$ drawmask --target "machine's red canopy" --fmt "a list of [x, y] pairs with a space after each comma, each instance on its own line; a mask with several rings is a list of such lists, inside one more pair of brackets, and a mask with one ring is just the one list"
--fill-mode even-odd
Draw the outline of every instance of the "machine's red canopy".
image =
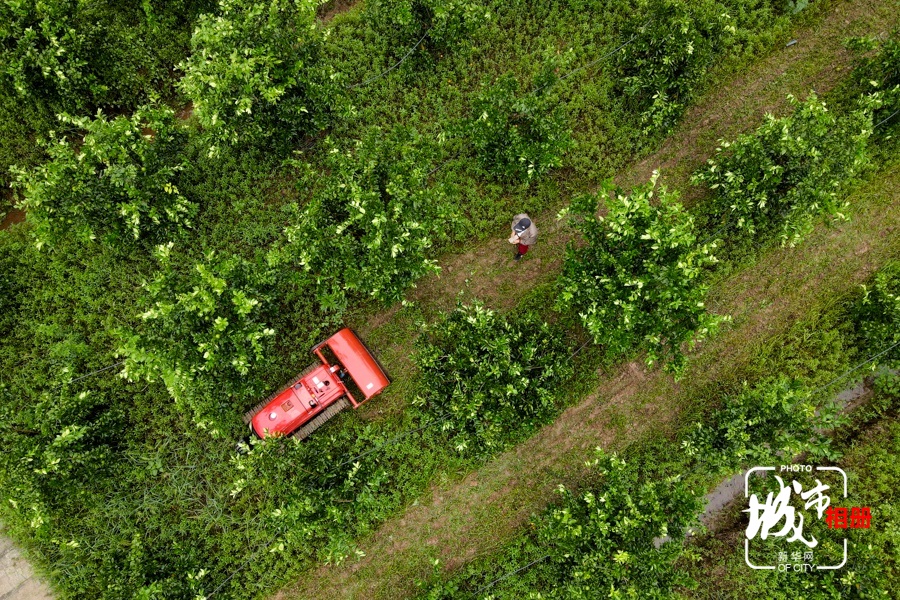
[[379, 393], [389, 384], [389, 380], [375, 359], [354, 333], [348, 328], [344, 328], [328, 339], [325, 343], [348, 372], [367, 400]]

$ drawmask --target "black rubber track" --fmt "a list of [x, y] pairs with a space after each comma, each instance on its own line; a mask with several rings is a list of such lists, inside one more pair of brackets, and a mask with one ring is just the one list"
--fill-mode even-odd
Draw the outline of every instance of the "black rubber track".
[[292, 436], [299, 440], [303, 440], [328, 421], [344, 409], [350, 407], [349, 401], [345, 398], [341, 398], [305, 425], [297, 430]]

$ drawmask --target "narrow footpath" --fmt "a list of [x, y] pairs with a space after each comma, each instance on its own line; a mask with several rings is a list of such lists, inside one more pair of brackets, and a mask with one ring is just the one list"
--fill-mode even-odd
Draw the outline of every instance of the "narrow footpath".
[[[692, 355], [689, 371], [680, 385], [659, 371], [646, 372], [641, 364], [628, 363], [611, 374], [598, 374], [598, 389], [531, 438], [460, 480], [435, 484], [422, 497], [359, 544], [366, 557], [354, 563], [319, 567], [302, 575], [296, 585], [278, 592], [276, 599], [397, 599], [416, 595], [415, 581], [429, 577], [435, 558], [449, 571], [498, 548], [553, 500], [556, 485], [580, 481], [584, 463], [593, 448], [620, 449], [646, 434], [666, 435], [679, 414], [750, 362], [759, 348], [785, 332], [798, 320], [854, 289], [887, 261], [900, 255], [900, 163], [894, 163], [851, 194], [851, 221], [834, 226], [821, 225], [799, 248], [773, 250], [751, 266], [718, 283], [710, 295], [711, 311], [734, 316], [731, 324]], [[895, 0], [856, 0], [836, 3], [819, 23], [794, 33], [797, 44], [780, 48], [705, 96], [686, 116], [684, 122], [662, 148], [616, 178], [624, 185], [645, 181], [654, 167], [663, 166], [663, 180], [672, 187], [684, 190], [690, 173], [714, 152], [717, 142], [759, 125], [765, 112], [785, 113], [787, 93], [803, 98], [813, 89], [821, 95], [833, 87], [850, 69], [850, 56], [842, 45], [846, 36], [886, 34], [898, 21]], [[409, 297], [432, 311], [452, 309], [460, 290], [494, 308], [509, 308], [516, 296], [508, 287], [510, 263], [504, 238], [473, 247], [465, 254], [444, 257], [441, 274], [422, 281]], [[558, 275], [567, 234], [546, 215], [542, 238], [533, 256], [517, 265], [516, 285], [549, 282]], [[399, 316], [399, 306], [354, 325], [373, 338]], [[411, 338], [377, 349], [399, 366], [411, 350]]]
[[52, 600], [53, 597], [48, 586], [40, 579], [36, 577], [31, 567], [15, 546], [12, 541], [0, 534], [0, 600]]
[[595, 447], [618, 451], [645, 435], [669, 435], [678, 416], [702, 398], [714, 395], [717, 381], [727, 380], [751, 363], [758, 352], [803, 317], [852, 291], [887, 261], [900, 256], [900, 163], [896, 163], [850, 197], [861, 206], [849, 222], [836, 227], [820, 226], [801, 247], [772, 251], [752, 267], [721, 282], [711, 296], [716, 312], [731, 314], [735, 321], [691, 356], [691, 364], [683, 381], [678, 384], [659, 370], [648, 372], [637, 362], [623, 365], [613, 375], [599, 374], [599, 388], [528, 440], [456, 482], [435, 485], [401, 515], [388, 521], [358, 546], [366, 555], [360, 561], [337, 567], [321, 566], [305, 574], [296, 587], [278, 593], [276, 599], [399, 599], [416, 595], [415, 582], [431, 574], [433, 560], [439, 559], [445, 569], [452, 570], [479, 556], [496, 550], [555, 498], [556, 485], [577, 483], [584, 475], [583, 465]]

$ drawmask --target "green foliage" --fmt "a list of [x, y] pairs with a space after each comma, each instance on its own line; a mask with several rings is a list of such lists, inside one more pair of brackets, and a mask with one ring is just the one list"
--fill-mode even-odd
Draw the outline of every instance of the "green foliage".
[[467, 132], [483, 169], [498, 179], [529, 180], [545, 175], [550, 169], [560, 166], [562, 156], [571, 146], [571, 132], [568, 128], [562, 109], [554, 104], [546, 89], [557, 80], [558, 65], [551, 62], [534, 81], [535, 89], [530, 92], [521, 91], [517, 78], [510, 74], [502, 75], [494, 84], [484, 86], [472, 106], [472, 116], [467, 125]]
[[0, 245], [0, 338], [8, 340], [8, 330], [13, 328], [15, 324], [15, 316], [19, 309], [21, 295], [25, 292], [26, 287], [23, 280], [15, 275], [18, 261], [17, 253], [20, 249], [9, 243]]
[[36, 142], [34, 131], [47, 132], [55, 125], [56, 120], [31, 103], [18, 101], [14, 96], [0, 93], [0, 191], [0, 214], [5, 214], [8, 204], [12, 202], [12, 193], [7, 194], [14, 179], [9, 167], [16, 166], [30, 168], [46, 159], [42, 145]]
[[13, 94], [23, 101], [40, 103], [52, 112], [78, 112], [104, 106], [132, 106], [146, 99], [168, 75], [165, 71], [170, 68], [172, 59], [181, 55], [189, 37], [190, 22], [196, 12], [209, 6], [208, 0], [179, 0], [149, 3], [133, 0], [122, 2], [81, 2], [70, 0], [26, 0], [2, 3], [0, 9], [0, 94]]
[[[158, 320], [138, 317], [155, 306], [141, 280], [156, 281], [159, 268], [144, 244], [81, 244], [61, 236], [53, 252], [37, 252], [28, 237], [33, 226], [27, 223], [0, 233], [0, 296], [3, 343], [0, 351], [0, 477], [0, 522], [50, 578], [60, 596], [84, 598], [244, 598], [264, 596], [321, 560], [335, 565], [355, 553], [354, 541], [411, 504], [439, 478], [468, 470], [479, 460], [459, 455], [433, 421], [434, 413], [400, 406], [416, 389], [400, 375], [385, 395], [359, 412], [346, 412], [301, 445], [282, 439], [251, 445], [250, 454], [233, 452], [234, 443], [245, 431], [237, 416], [309, 362], [309, 347], [338, 317], [316, 311], [317, 294], [303, 270], [278, 262], [252, 297], [261, 299], [247, 327], [277, 329], [280, 343], [264, 343], [265, 360], [259, 360], [246, 339], [228, 337], [219, 351], [215, 377], [201, 370], [185, 395], [227, 434], [216, 438], [196, 429], [159, 380], [127, 382], [112, 368], [70, 385], [65, 382], [118, 362], [112, 351], [129, 343], [113, 335], [119, 328], [160, 342], [159, 356], [184, 354], [195, 365], [205, 361], [190, 345], [194, 333]], [[353, 119], [332, 119], [335, 140], [364, 139], [370, 127], [390, 131], [402, 122], [442, 145], [448, 122], [465, 121], [486, 74], [517, 73], [525, 83], [547, 47], [576, 47], [579, 64], [588, 64], [620, 43], [620, 24], [631, 15], [631, 5], [605, 2], [492, 2], [484, 5], [492, 17], [449, 53], [417, 51], [410, 59], [433, 60], [430, 69], [397, 69], [407, 77], [384, 76], [355, 95]], [[233, 333], [229, 292], [254, 288], [241, 274], [223, 278], [218, 265], [239, 252], [257, 270], [253, 255], [265, 255], [295, 212], [284, 210], [343, 180], [331, 168], [330, 145], [315, 142], [307, 153], [313, 175], [295, 187], [296, 173], [282, 162], [282, 148], [270, 144], [222, 146], [214, 159], [209, 156], [206, 136], [192, 136], [183, 155], [187, 166], [176, 174], [179, 191], [201, 209], [194, 218], [189, 248], [180, 241], [172, 252], [172, 293], [162, 300], [184, 310], [176, 296], [214, 292], [191, 267], [213, 249], [212, 275], [229, 281], [213, 312], [230, 319], [226, 334]], [[34, 101], [53, 88], [42, 78], [26, 100], [10, 94], [0, 99], [0, 160], [29, 168], [44, 158], [38, 138], [55, 125], [54, 113], [120, 115], [158, 96], [173, 104], [181, 101], [171, 92], [179, 63], [185, 59], [196, 12], [214, 12], [211, 3], [172, 0], [106, 3], [102, 0], [76, 3], [91, 19], [70, 19], [76, 32], [101, 41], [83, 54], [107, 90], [91, 101], [65, 96], [83, 108]], [[462, 155], [428, 179], [459, 190], [458, 198], [446, 191], [454, 241], [490, 235], [527, 201], [529, 212], [556, 206], [562, 193], [608, 176], [649, 144], [611, 91], [615, 78], [604, 69], [591, 69], [590, 76], [566, 79], [564, 106], [580, 145], [566, 159], [576, 167], [563, 178], [546, 177], [525, 188], [484, 181], [474, 156]], [[329, 24], [320, 54], [348, 81], [360, 81], [412, 46], [375, 34], [363, 10], [354, 10]], [[45, 481], [61, 472], [38, 475], [18, 458], [43, 455], [43, 447], [29, 446], [27, 426], [50, 413], [58, 429], [47, 428], [48, 445], [66, 428], [113, 421], [108, 439], [93, 431], [71, 446], [75, 460], [58, 493], [26, 492], [2, 479], [9, 472]], [[783, 34], [785, 22], [762, 18], [746, 20], [747, 47], [758, 51]], [[227, 358], [231, 348], [249, 353], [249, 373], [242, 377]], [[280, 108], [261, 101], [252, 114], [277, 125]], [[375, 351], [396, 334], [392, 327], [375, 329], [367, 340]], [[182, 315], [186, 323], [198, 323], [200, 341], [210, 340], [210, 325], [193, 312]], [[55, 402], [86, 411], [59, 418], [48, 403]], [[429, 170], [452, 151], [441, 147], [444, 156], [422, 155], [421, 168]], [[385, 151], [391, 163], [412, 150]], [[580, 385], [589, 386], [593, 369], [584, 369]], [[288, 127], [278, 133], [293, 136], [298, 128]], [[118, 20], [97, 18], [101, 9]], [[403, 211], [426, 210], [414, 202]], [[359, 299], [350, 289], [348, 308]], [[360, 219], [355, 235], [369, 227]], [[424, 48], [438, 48], [428, 36]], [[366, 319], [367, 308], [353, 317]]]
[[853, 91], [856, 95], [871, 93], [879, 94], [883, 104], [874, 111], [873, 118], [874, 123], [885, 122], [886, 129], [900, 122], [895, 113], [900, 107], [900, 28], [893, 30], [887, 39], [865, 38], [854, 38], [848, 41], [850, 48], [857, 52], [856, 64], [851, 75], [854, 84]]
[[[121, 409], [110, 407], [103, 394], [92, 391], [72, 392], [67, 385], [60, 389], [44, 392], [36, 402], [4, 415], [4, 432], [11, 454], [4, 457], [4, 483], [14, 488], [19, 486], [19, 496], [31, 497], [37, 502], [52, 502], [62, 500], [62, 496], [80, 487], [92, 478], [104, 474], [110, 465], [115, 441], [122, 429]], [[7, 410], [15, 405], [7, 400], [3, 405]], [[0, 393], [10, 393], [5, 386]]]
[[185, 134], [177, 124], [171, 109], [146, 107], [136, 111], [131, 118], [118, 117], [108, 121], [100, 112], [95, 119], [61, 116], [62, 121], [86, 132], [80, 144], [74, 144], [64, 137], [55, 137], [45, 148], [51, 160], [29, 171], [16, 170], [18, 186], [25, 190], [21, 206], [35, 226], [34, 233], [40, 245], [53, 244], [63, 237], [75, 237], [84, 241], [94, 240], [98, 235], [114, 242], [143, 237], [161, 239], [168, 233], [190, 226], [195, 207], [184, 198], [173, 183], [174, 176], [182, 167], [179, 153], [183, 147]]
[[485, 7], [484, 3], [471, 0], [372, 0], [365, 3], [365, 16], [371, 21], [377, 33], [394, 42], [398, 47], [397, 51], [404, 51], [404, 46], [412, 46], [427, 31], [425, 46], [435, 50], [446, 51], [466, 42], [473, 31], [490, 17], [490, 9]]
[[[309, 203], [296, 213], [285, 232], [287, 241], [284, 247], [270, 256], [274, 264], [296, 264], [301, 267], [324, 310], [340, 312], [344, 310], [353, 294], [370, 296], [381, 302], [399, 301], [404, 291], [420, 277], [438, 270], [436, 262], [427, 255], [434, 242], [447, 239], [454, 226], [454, 215], [444, 188], [425, 185], [430, 162], [421, 138], [415, 131], [399, 128], [384, 137], [376, 130], [371, 131], [350, 150], [343, 151], [333, 148], [326, 154], [326, 168], [331, 174], [320, 182]], [[321, 174], [308, 169], [300, 185], [316, 186]]]
[[[481, 562], [447, 581], [433, 583], [421, 598], [431, 600], [470, 598], [549, 600], [553, 599], [634, 598], [662, 599], [677, 598], [676, 589], [693, 586], [693, 582], [676, 561], [693, 553], [685, 550], [684, 536], [702, 509], [702, 498], [689, 489], [680, 476], [645, 481], [635, 466], [597, 449], [597, 458], [588, 463], [590, 474], [586, 488], [574, 492], [560, 485], [561, 502], [547, 509], [532, 524], [532, 529], [504, 549], [500, 556], [487, 563]], [[517, 566], [523, 569], [511, 576]]]
[[632, 19], [625, 32], [626, 39], [633, 39], [616, 58], [618, 74], [617, 90], [631, 99], [641, 116], [646, 132], [667, 132], [674, 126], [716, 57], [730, 42], [731, 37], [737, 32], [735, 22], [721, 3], [713, 0], [686, 2], [679, 0], [649, 0]]
[[809, 0], [785, 0], [785, 10], [793, 14], [799, 13], [807, 8], [809, 4]]
[[828, 437], [823, 432], [833, 427], [839, 408], [830, 403], [820, 407], [808, 389], [795, 380], [781, 379], [764, 381], [752, 387], [745, 383], [740, 393], [726, 396], [723, 405], [717, 408], [708, 423], [695, 423], [695, 427], [681, 443], [687, 455], [695, 458], [704, 468], [713, 473], [730, 474], [745, 466], [772, 464], [804, 452], [812, 457], [834, 460], [837, 456]]
[[[830, 429], [840, 420], [834, 418], [831, 406], [816, 415], [814, 402], [826, 396], [810, 396], [809, 387], [846, 370], [853, 353], [833, 338], [847, 325], [829, 321], [830, 318], [846, 319], [844, 308], [832, 306], [828, 314], [801, 321], [789, 333], [766, 340], [767, 350], [753, 353], [749, 370], [755, 382], [726, 397], [723, 406], [710, 407], [702, 426], [674, 440], [656, 430], [628, 446], [625, 452], [629, 460], [623, 471], [636, 483], [628, 488], [633, 491], [639, 482], [652, 482], [664, 491], [666, 478], [675, 472], [689, 481], [700, 481], [704, 487], [718, 481], [719, 473], [737, 468], [743, 464], [782, 464], [786, 456], [807, 449], [821, 462], [822, 448], [837, 457], [839, 448], [830, 440], [830, 449], [820, 429]], [[430, 586], [423, 598], [491, 597], [497, 599], [576, 597], [569, 587], [597, 585], [586, 594], [589, 598], [610, 595], [590, 570], [578, 570], [592, 577], [573, 580], [569, 578], [574, 569], [558, 570], [554, 563], [570, 552], [571, 545], [559, 545], [556, 536], [547, 535], [546, 522], [550, 513], [566, 519], [568, 515], [561, 511], [571, 503], [547, 513], [537, 524], [525, 529], [501, 551], [477, 558], [448, 580]], [[713, 581], [707, 578], [711, 568], [718, 568], [724, 553], [733, 553], [734, 581], [746, 582], [746, 565], [743, 563], [743, 546], [734, 546], [733, 529], [725, 527], [724, 547], [710, 553], [705, 561], [697, 562], [696, 537], [686, 549], [680, 544], [681, 538], [670, 532], [670, 536], [679, 542], [662, 545], [661, 550], [670, 551], [672, 562], [663, 567], [661, 581], [665, 593], [666, 573], [674, 570], [687, 584], [693, 579], [705, 589], [718, 593], [723, 590], [719, 579]], [[627, 558], [614, 541], [589, 546], [605, 552], [600, 560], [590, 564], [604, 569], [604, 578], [616, 573], [618, 557], [626, 566], [645, 565], [645, 558], [638, 560], [629, 549]], [[593, 494], [595, 504], [589, 508], [607, 515], [610, 498], [620, 497], [620, 493], [611, 494], [604, 485], [589, 482], [584, 493], [569, 492], [572, 501]], [[722, 388], [730, 388], [730, 376], [709, 382], [710, 394], [718, 398]], [[763, 588], [754, 588], [753, 593], [734, 593], [728, 597], [770, 596]], [[652, 598], [653, 591], [640, 589], [632, 597], [622, 590], [618, 597]], [[572, 521], [571, 541], [579, 541], [575, 534], [586, 518]], [[865, 562], [865, 546], [858, 547], [858, 563]], [[637, 545], [643, 552], [652, 549], [652, 541]], [[692, 401], [707, 402], [701, 389]], [[667, 514], [685, 516], [676, 506]], [[639, 579], [627, 571], [628, 584]], [[607, 519], [610, 528], [623, 520]], [[491, 588], [472, 593], [499, 579]], [[771, 379], [772, 374], [786, 374], [780, 379]], [[682, 594], [694, 595], [684, 590], [676, 590]], [[802, 384], [792, 379], [797, 374]], [[589, 507], [579, 507], [583, 514]], [[588, 546], [590, 538], [582, 540]]]
[[95, 74], [86, 69], [89, 62], [86, 52], [89, 46], [87, 34], [77, 28], [78, 2], [64, 1], [41, 3], [24, 2], [18, 3], [4, 2], [0, 10], [0, 22], [5, 23], [0, 33], [4, 83], [11, 86], [23, 99], [49, 89], [60, 99], [71, 96], [73, 102], [83, 102], [106, 91]]
[[25, 0], [0, 2], [0, 185], [5, 186], [9, 179], [9, 165], [32, 166], [41, 158], [39, 140], [55, 127], [55, 114], [90, 115], [100, 108], [116, 114], [162, 97], [168, 98], [174, 95], [173, 66], [187, 54], [192, 24], [197, 12], [215, 6], [211, 0], [98, 0], [88, 2], [72, 0]]
[[[72, 597], [115, 599], [138, 597], [191, 598], [218, 590], [217, 596], [244, 597], [276, 588], [285, 573], [295, 574], [319, 558], [338, 562], [354, 552], [353, 540], [419, 496], [438, 469], [459, 468], [436, 427], [404, 437], [405, 444], [386, 444], [402, 432], [423, 426], [423, 414], [413, 409], [393, 419], [372, 422], [347, 412], [302, 444], [277, 439], [253, 461], [234, 455], [234, 442], [246, 432], [237, 415], [310, 361], [309, 344], [301, 349], [303, 364], [286, 359], [295, 349], [266, 344], [263, 362], [252, 356], [248, 374], [242, 377], [223, 354], [229, 345], [250, 344], [232, 336], [218, 345], [216, 378], [201, 370], [190, 393], [207, 392], [206, 382], [215, 383], [213, 398], [235, 426], [217, 439], [196, 428], [172, 402], [163, 384], [123, 381], [115, 367], [76, 382], [77, 378], [117, 362], [110, 350], [118, 342], [109, 330], [124, 323], [137, 331], [155, 333], [173, 356], [181, 342], [188, 358], [196, 356], [179, 325], [169, 339], [155, 328], [163, 319], [140, 320], [136, 313], [155, 308], [148, 298], [138, 307], [141, 275], [153, 279], [157, 264], [145, 252], [133, 251], [134, 261], [106, 246], [86, 246], [66, 239], [55, 253], [39, 253], [27, 237], [27, 226], [0, 232], [0, 273], [9, 274], [13, 298], [0, 297], [10, 312], [0, 352], [0, 514], [5, 533], [34, 550], [32, 559], [49, 571], [57, 585]], [[193, 308], [211, 288], [199, 274], [185, 270], [172, 276]], [[229, 313], [239, 278], [233, 271], [213, 313]], [[264, 387], [232, 399], [236, 379], [258, 382], [265, 374]], [[289, 346], [298, 342], [311, 320], [303, 319], [289, 335]], [[381, 449], [353, 466], [339, 463], [376, 447]], [[213, 277], [223, 279], [218, 254], [212, 261]], [[277, 307], [293, 316], [289, 297]], [[196, 321], [194, 313], [182, 316], [185, 323]], [[73, 431], [56, 441], [68, 426]], [[72, 451], [71, 465], [63, 452]]]
[[[147, 397], [117, 379], [113, 368], [82, 380], [83, 376], [114, 363], [106, 330], [108, 322], [128, 317], [139, 261], [124, 260], [118, 249], [98, 245], [86, 246], [74, 240], [62, 240], [55, 253], [40, 252], [32, 245], [27, 224], [0, 234], [0, 262], [17, 296], [2, 308], [10, 310], [0, 346], [0, 516], [7, 533], [35, 550], [32, 560], [37, 560], [76, 597], [84, 580], [101, 578], [97, 548], [105, 548], [108, 560], [115, 543], [90, 544], [79, 534], [95, 522], [95, 509], [104, 528], [122, 531], [109, 523], [127, 523], [129, 519], [118, 520], [106, 501], [124, 472], [132, 468], [122, 461], [123, 446], [133, 427], [128, 418]], [[82, 597], [100, 597], [93, 590]]]
[[763, 381], [775, 374], [784, 374], [793, 379], [801, 380], [810, 388], [825, 386], [844, 373], [863, 356], [852, 342], [851, 325], [847, 322], [845, 313], [829, 309], [824, 313], [815, 307], [810, 314], [792, 324], [789, 330], [779, 337], [768, 339], [754, 347], [751, 353], [758, 358], [753, 365], [741, 370], [740, 380]]
[[[829, 528], [824, 519], [807, 519], [804, 525], [804, 537], [816, 537], [819, 543], [814, 550], [815, 563], [826, 565], [844, 564], [838, 570], [813, 570], [800, 576], [795, 572], [765, 571], [751, 571], [746, 567], [743, 546], [734, 544], [733, 538], [714, 542], [707, 552], [714, 561], [721, 576], [709, 581], [699, 593], [721, 594], [723, 589], [732, 592], [729, 596], [742, 598], [763, 597], [775, 600], [874, 600], [892, 597], [891, 593], [900, 583], [900, 571], [897, 567], [896, 551], [900, 529], [900, 499], [897, 492], [900, 487], [900, 461], [895, 460], [900, 449], [900, 423], [895, 419], [885, 419], [882, 423], [869, 429], [849, 447], [839, 466], [849, 475], [848, 498], [843, 498], [839, 488], [840, 478], [831, 489], [831, 506], [870, 507], [872, 519], [870, 528], [849, 528], [838, 532]], [[776, 550], [761, 546], [761, 559]], [[844, 549], [843, 538], [847, 539], [846, 563]], [[699, 565], [709, 565], [706, 560]]]
[[560, 387], [572, 374], [569, 350], [561, 334], [532, 316], [506, 317], [477, 304], [472, 306], [460, 306], [443, 320], [427, 328], [419, 341], [415, 361], [422, 372], [422, 391], [415, 402], [446, 418], [444, 428], [454, 433], [453, 443], [458, 451], [471, 450], [478, 452], [501, 447], [515, 435], [542, 425], [556, 412], [555, 398]]
[[694, 182], [706, 184], [716, 193], [716, 209], [719, 215], [727, 215], [730, 227], [751, 235], [779, 235], [783, 245], [795, 246], [814, 227], [816, 217], [827, 214], [836, 219], [846, 218], [843, 212], [848, 204], [842, 195], [847, 186], [867, 163], [867, 140], [871, 133], [871, 113], [863, 109], [842, 117], [835, 116], [813, 93], [805, 102], [799, 102], [792, 96], [788, 96], [795, 109], [792, 114], [780, 119], [768, 114], [765, 123], [753, 133], [740, 135], [733, 143], [724, 142], [707, 166], [694, 175]]
[[252, 0], [220, 0], [218, 13], [201, 15], [192, 39], [192, 55], [180, 67], [186, 72], [179, 84], [181, 91], [192, 100], [199, 122], [219, 139], [231, 144], [279, 136], [283, 139], [303, 135], [321, 126], [335, 99], [334, 77], [320, 59], [322, 32], [316, 25], [315, 12], [318, 0], [272, 0], [262, 3]]
[[[692, 584], [690, 578], [674, 564], [683, 552], [683, 538], [688, 527], [694, 523], [701, 510], [701, 500], [677, 476], [657, 481], [641, 482], [635, 471], [620, 458], [599, 452], [600, 456], [589, 464], [599, 478], [589, 489], [578, 493], [561, 488], [562, 506], [551, 511], [547, 526], [538, 534], [553, 551], [551, 559], [562, 575], [546, 598], [584, 599], [597, 597], [598, 592], [612, 597], [661, 599], [675, 597], [675, 588]], [[666, 536], [672, 539], [656, 549], [653, 539]]]
[[854, 316], [860, 345], [870, 356], [884, 352], [878, 363], [897, 365], [900, 360], [900, 345], [900, 262], [895, 261], [887, 265], [877, 272], [870, 286], [863, 286], [863, 295], [855, 307]]
[[[835, 405], [815, 408], [832, 391], [810, 396], [808, 389], [786, 379], [765, 382], [728, 398], [724, 406], [711, 413], [711, 423], [688, 435], [684, 448], [696, 458], [698, 467], [735, 469], [742, 463], [748, 465], [784, 464], [784, 457], [803, 451], [810, 452], [810, 463], [834, 462], [834, 456], [842, 457], [836, 462], [849, 476], [849, 498], [841, 499], [839, 491], [831, 494], [831, 504], [844, 507], [871, 506], [873, 517], [871, 529], [829, 530], [824, 520], [806, 519], [803, 535], [816, 538], [815, 561], [819, 564], [840, 564], [844, 559], [843, 537], [848, 540], [847, 563], [836, 572], [817, 570], [800, 579], [791, 573], [755, 572], [749, 577], [742, 546], [735, 546], [732, 536], [724, 535], [700, 542], [706, 559], [692, 570], [707, 573], [712, 560], [723, 577], [715, 582], [701, 583], [700, 595], [725, 590], [730, 598], [763, 596], [784, 600], [847, 598], [868, 599], [889, 597], [883, 591], [897, 586], [898, 576], [894, 558], [898, 530], [896, 522], [898, 471], [896, 457], [899, 430], [895, 416], [900, 402], [900, 378], [884, 372], [878, 375], [861, 405], [854, 407], [847, 417], [835, 418]], [[856, 327], [857, 358], [852, 355], [853, 348], [824, 348], [816, 338], [829, 336], [819, 319], [804, 325], [785, 345], [788, 357], [776, 356], [764, 361], [784, 365], [780, 370], [793, 378], [798, 367], [796, 352], [802, 355], [805, 349], [794, 347], [800, 335], [822, 353], [838, 353], [845, 364], [838, 373], [876, 353], [884, 312], [873, 283], [854, 305], [833, 307], [842, 320], [841, 329], [848, 325]], [[896, 264], [882, 269], [882, 281], [896, 281]], [[826, 383], [834, 383], [833, 366], [810, 375], [827, 375]], [[772, 556], [775, 546], [758, 548], [760, 557]], [[822, 355], [821, 362], [826, 365], [834, 359]], [[804, 375], [803, 382], [809, 386], [814, 378]], [[840, 490], [838, 478], [832, 485], [832, 491]], [[870, 339], [864, 332], [875, 331]], [[779, 395], [786, 403], [775, 402]], [[862, 324], [875, 326], [861, 330]]]
[[218, 256], [211, 252], [189, 272], [182, 272], [171, 262], [171, 244], [157, 248], [156, 253], [161, 269], [145, 286], [145, 311], [140, 316], [143, 325], [135, 331], [123, 333], [123, 344], [118, 352], [127, 358], [123, 375], [131, 380], [162, 380], [178, 405], [191, 410], [197, 425], [217, 436], [230, 415], [235, 414], [260, 387], [252, 375], [253, 368], [271, 351], [269, 342], [276, 332], [265, 324], [271, 275], [267, 268], [252, 264], [236, 256]]
[[107, 485], [115, 467], [118, 441], [124, 430], [123, 411], [103, 393], [91, 390], [77, 391], [62, 378], [49, 377], [51, 385], [25, 403], [14, 396], [14, 390], [4, 382], [0, 382], [0, 472], [0, 496], [3, 506], [0, 510], [5, 525], [11, 525], [34, 544], [43, 544], [64, 555], [79, 543], [59, 527], [59, 514], [80, 514], [95, 501], [86, 488], [92, 485]]
[[[712, 252], [716, 246], [715, 242], [698, 245], [693, 218], [676, 200], [676, 196], [661, 188], [657, 204], [652, 204], [658, 172], [648, 184], [637, 187], [627, 197], [609, 181], [604, 183], [599, 192], [574, 198], [568, 211], [573, 215], [572, 225], [583, 237], [587, 244], [572, 243], [567, 249], [558, 303], [561, 307], [575, 311], [596, 343], [605, 345], [609, 356], [616, 357], [639, 348], [646, 348], [648, 365], [661, 360], [677, 375], [683, 371], [686, 362], [680, 346], [686, 342], [691, 346], [713, 332], [722, 318], [706, 312], [703, 301], [708, 287], [702, 283], [703, 268], [716, 262]], [[603, 198], [607, 214], [597, 217], [598, 205]]]

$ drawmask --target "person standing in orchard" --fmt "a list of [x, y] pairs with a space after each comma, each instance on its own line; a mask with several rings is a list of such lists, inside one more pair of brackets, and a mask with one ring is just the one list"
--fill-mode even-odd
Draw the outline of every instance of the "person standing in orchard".
[[512, 234], [508, 242], [517, 245], [517, 250], [514, 256], [514, 260], [518, 261], [529, 249], [536, 241], [538, 234], [538, 230], [534, 223], [526, 213], [515, 215], [512, 222]]

